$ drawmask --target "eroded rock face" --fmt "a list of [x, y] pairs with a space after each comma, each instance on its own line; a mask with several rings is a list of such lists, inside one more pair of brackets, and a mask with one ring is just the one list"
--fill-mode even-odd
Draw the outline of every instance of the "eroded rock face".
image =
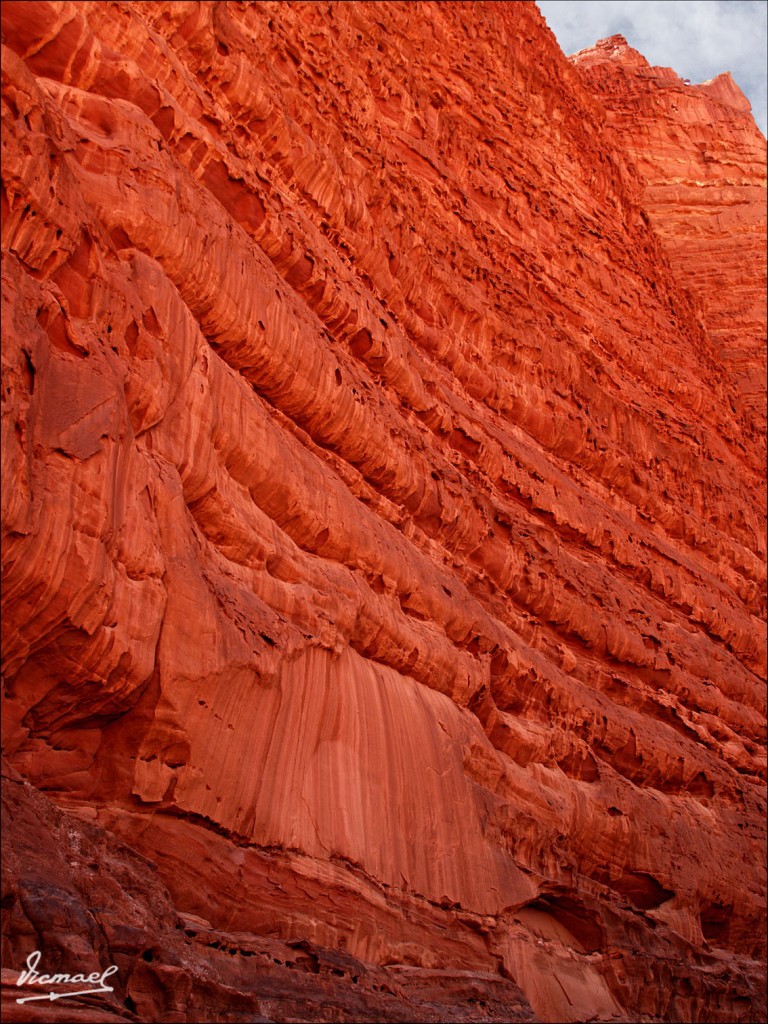
[[653, 67], [620, 36], [613, 36], [571, 57], [588, 88], [605, 105], [607, 122], [624, 151], [633, 162], [642, 183], [643, 205], [667, 252], [677, 280], [694, 297], [711, 345], [738, 385], [740, 396], [754, 417], [757, 438], [765, 437], [766, 417], [765, 331], [766, 317], [766, 142], [751, 116], [751, 106], [728, 71], [701, 85], [694, 85], [667, 68]]
[[[69, 911], [21, 898], [41, 871], [34, 856], [15, 858], [5, 883], [14, 908], [4, 918], [5, 966], [18, 970], [35, 943], [65, 971], [67, 957], [123, 958], [114, 1013], [146, 1020], [247, 1019], [409, 1020], [470, 1019], [759, 1021], [764, 1013], [765, 601], [764, 441], [745, 380], [759, 380], [765, 358], [750, 332], [759, 315], [759, 267], [741, 259], [729, 272], [753, 304], [722, 341], [723, 299], [712, 297], [714, 244], [692, 263], [682, 220], [648, 202], [666, 157], [674, 166], [687, 146], [658, 114], [659, 149], [643, 163], [632, 134], [617, 133], [602, 92], [562, 56], [534, 5], [135, 3], [10, 3], [3, 6], [3, 446], [5, 748], [13, 768], [57, 805], [13, 813], [15, 843], [45, 851], [63, 820], [87, 823], [86, 857], [50, 870]], [[145, 929], [125, 942], [96, 927], [99, 885], [84, 875], [86, 858], [102, 878], [122, 872], [132, 911], [113, 894], [114, 925]], [[745, 113], [721, 102], [722, 124], [707, 124], [711, 161], [728, 167], [743, 155]], [[730, 200], [715, 166], [695, 200], [715, 217]], [[311, 964], [266, 976], [270, 947], [305, 950]], [[349, 957], [313, 993], [302, 974]], [[299, 986], [296, 1003], [266, 1002], [272, 985]], [[639, 54], [621, 72], [649, 89]], [[744, 191], [759, 238], [760, 194]]]
[[[47, 990], [17, 984], [18, 971], [3, 969], [2, 1005], [4, 1018], [44, 1023], [54, 1019], [89, 1022], [225, 1019], [259, 1022], [306, 1017], [308, 1009], [315, 1008], [314, 1019], [333, 1021], [462, 1021], [467, 1020], [534, 1021], [528, 1002], [513, 981], [494, 972], [411, 969], [402, 965], [367, 966], [345, 952], [320, 948], [303, 938], [285, 942], [252, 933], [217, 929], [200, 916], [178, 913], [155, 865], [118, 841], [80, 809], [78, 817], [58, 809], [12, 769], [3, 767], [3, 824], [17, 838], [4, 861], [6, 959], [26, 958], [45, 946], [39, 970], [52, 972], [76, 963], [82, 973], [100, 972], [107, 960], [119, 970], [105, 981], [115, 989], [112, 994], [64, 996], [61, 1007], [34, 1001], [19, 1005], [16, 998]], [[66, 982], [48, 986], [61, 994], [74, 991]]]

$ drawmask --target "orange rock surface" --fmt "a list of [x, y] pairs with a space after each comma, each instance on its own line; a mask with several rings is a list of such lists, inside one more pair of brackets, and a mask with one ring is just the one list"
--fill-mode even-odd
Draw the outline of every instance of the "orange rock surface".
[[[765, 1014], [765, 472], [757, 386], [765, 364], [760, 264], [744, 257], [764, 236], [764, 193], [755, 184], [761, 142], [742, 107], [713, 86], [699, 87], [680, 121], [652, 99], [661, 86], [634, 51], [567, 62], [533, 3], [8, 3], [3, 5], [3, 510], [4, 746], [10, 765], [3, 935], [9, 1020], [51, 1019], [71, 1011], [57, 1000], [39, 1017], [15, 1003], [15, 974], [35, 947], [57, 971], [118, 964], [115, 999], [76, 1008], [81, 1020], [320, 1020], [759, 1021]], [[705, 139], [706, 179], [689, 163], [689, 147]], [[642, 114], [635, 132], [623, 129], [633, 103]]]
[[653, 67], [621, 37], [613, 36], [571, 57], [588, 88], [606, 107], [606, 120], [619, 144], [635, 165], [642, 184], [642, 203], [667, 252], [678, 282], [688, 291], [698, 309], [712, 348], [738, 385], [739, 395], [754, 417], [758, 443], [765, 437], [766, 419], [765, 329], [766, 325], [766, 142], [753, 120], [749, 103], [728, 71], [705, 83], [695, 86], [668, 68]]

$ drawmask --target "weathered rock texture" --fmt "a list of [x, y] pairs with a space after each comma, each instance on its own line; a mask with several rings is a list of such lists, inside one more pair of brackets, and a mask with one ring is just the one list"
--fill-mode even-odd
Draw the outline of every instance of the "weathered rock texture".
[[[737, 102], [692, 102], [678, 128], [641, 58], [568, 64], [532, 3], [36, 3], [3, 4], [3, 507], [5, 747], [11, 766], [3, 942], [6, 968], [16, 972], [36, 947], [58, 971], [118, 963], [116, 1001], [78, 1007], [79, 1020], [623, 1020], [750, 1021], [764, 1016], [765, 598], [764, 442], [758, 417], [760, 265], [743, 255], [760, 242], [765, 195], [752, 185], [761, 142]], [[690, 146], [702, 141], [706, 178], [687, 163]], [[624, 130], [632, 105], [643, 113], [636, 130]]]
[[759, 437], [765, 437], [766, 417], [765, 335], [766, 331], [766, 143], [752, 117], [749, 103], [728, 71], [701, 85], [693, 85], [667, 68], [653, 67], [619, 35], [572, 56], [591, 92], [601, 100], [616, 141], [635, 164], [642, 184], [642, 203], [664, 245], [679, 283], [691, 294], [699, 310], [712, 347], [738, 385], [741, 396], [754, 415]]

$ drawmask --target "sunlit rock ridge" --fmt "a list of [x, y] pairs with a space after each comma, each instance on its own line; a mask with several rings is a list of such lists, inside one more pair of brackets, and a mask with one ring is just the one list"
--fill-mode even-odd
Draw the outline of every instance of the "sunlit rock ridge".
[[[765, 142], [730, 76], [697, 87], [649, 64], [617, 36], [567, 60], [533, 3], [3, 3], [3, 350], [3, 616], [4, 752], [3, 1001], [10, 1021], [754, 1021], [765, 1020]], [[18, 1005], [18, 973], [35, 949], [55, 971], [118, 969], [114, 994]]]

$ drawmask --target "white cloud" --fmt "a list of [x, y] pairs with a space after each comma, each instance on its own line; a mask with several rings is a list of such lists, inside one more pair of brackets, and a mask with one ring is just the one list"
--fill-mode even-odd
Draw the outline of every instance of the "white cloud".
[[766, 135], [768, 115], [766, 63], [768, 56], [768, 6], [761, 0], [539, 0], [538, 6], [565, 53], [571, 53], [594, 44], [598, 39], [619, 33], [653, 65], [671, 67], [679, 74], [695, 83], [706, 81], [725, 71], [730, 71], [751, 104], [755, 119], [762, 132]]

